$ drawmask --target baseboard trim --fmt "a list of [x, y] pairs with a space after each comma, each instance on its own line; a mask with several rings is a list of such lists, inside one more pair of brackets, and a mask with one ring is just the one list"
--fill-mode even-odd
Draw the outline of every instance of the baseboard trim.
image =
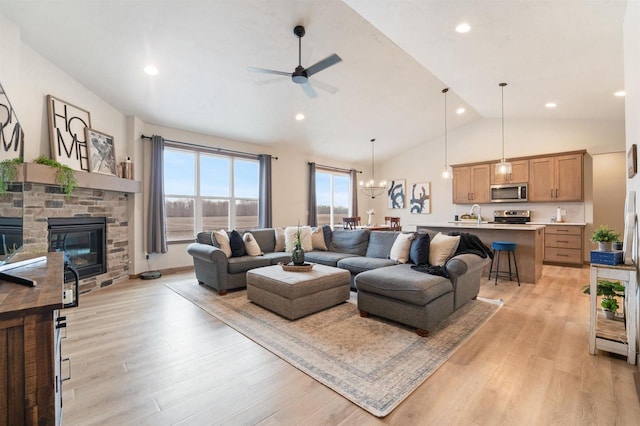
[[636, 391], [637, 396], [638, 398], [639, 403], [640, 401], [640, 372], [634, 372], [633, 375]]
[[[182, 267], [170, 268], [156, 270], [162, 273], [162, 275], [172, 274], [179, 273], [194, 271], [194, 266], [186, 266]], [[129, 275], [129, 279], [140, 279], [140, 274], [131, 274], [133, 275]]]

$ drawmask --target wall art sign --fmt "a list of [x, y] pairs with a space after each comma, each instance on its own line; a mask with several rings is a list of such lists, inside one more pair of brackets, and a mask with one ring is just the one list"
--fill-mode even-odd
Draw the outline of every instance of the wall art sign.
[[388, 200], [388, 208], [392, 209], [396, 209], [405, 208], [405, 182], [404, 178], [399, 180], [392, 180], [387, 190]]
[[10, 159], [23, 157], [24, 133], [19, 123], [14, 110], [1, 84], [0, 86], [0, 161]]
[[87, 141], [89, 158], [89, 171], [99, 173], [117, 176], [117, 166], [115, 158], [115, 153], [113, 137], [93, 129], [85, 128], [85, 140]]
[[634, 177], [637, 173], [637, 145], [633, 144], [630, 148], [627, 155], [627, 164], [628, 178]]
[[423, 183], [415, 183], [410, 186], [409, 203], [410, 209], [410, 213], [419, 214], [428, 214], [431, 212], [430, 193], [430, 182], [425, 182]]
[[91, 128], [90, 116], [89, 112], [60, 99], [48, 94], [47, 101], [49, 124], [49, 134], [52, 154], [52, 158], [62, 164], [68, 166], [74, 170], [79, 170], [88, 171], [89, 167], [87, 146], [85, 128]]

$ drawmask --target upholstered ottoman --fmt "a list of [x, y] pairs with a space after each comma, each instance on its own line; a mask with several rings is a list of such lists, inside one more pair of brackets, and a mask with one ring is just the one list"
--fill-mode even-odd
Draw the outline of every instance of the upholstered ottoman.
[[430, 329], [441, 320], [449, 316], [454, 310], [454, 295], [452, 283], [449, 279], [439, 276], [424, 273], [413, 270], [409, 264], [402, 264], [363, 272], [355, 276], [355, 283], [358, 290], [357, 297], [357, 304], [361, 316], [366, 317], [370, 314], [402, 323], [416, 328], [417, 335], [427, 336]]
[[350, 273], [345, 270], [325, 265], [315, 264], [310, 272], [296, 272], [284, 271], [281, 266], [275, 265], [249, 270], [246, 275], [247, 289], [247, 296], [249, 300], [286, 318], [293, 320], [339, 304], [349, 299], [350, 295]]

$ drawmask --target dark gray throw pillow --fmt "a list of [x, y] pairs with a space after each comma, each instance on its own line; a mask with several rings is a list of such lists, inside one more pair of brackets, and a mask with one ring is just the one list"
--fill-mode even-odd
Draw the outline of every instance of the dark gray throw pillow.
[[412, 242], [410, 250], [410, 255], [409, 257], [411, 262], [417, 265], [429, 265], [429, 260], [430, 238], [428, 234], [422, 234], [418, 233], [415, 238]]
[[245, 255], [246, 251], [243, 239], [241, 234], [238, 231], [234, 230], [230, 233], [229, 239], [232, 253], [232, 257], [240, 257]]

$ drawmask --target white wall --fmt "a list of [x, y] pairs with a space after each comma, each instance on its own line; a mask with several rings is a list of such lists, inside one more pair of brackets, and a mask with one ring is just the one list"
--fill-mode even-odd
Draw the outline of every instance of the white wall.
[[[620, 241], [622, 238], [622, 234], [624, 230], [624, 212], [626, 192], [626, 155], [623, 151], [616, 153], [593, 155], [593, 168], [594, 172], [593, 179], [593, 224], [586, 229], [585, 234], [590, 237], [593, 233], [593, 229], [601, 225], [607, 225], [616, 229], [616, 231], [621, 233]], [[589, 247], [592, 245], [595, 251], [595, 243], [589, 242]]]

